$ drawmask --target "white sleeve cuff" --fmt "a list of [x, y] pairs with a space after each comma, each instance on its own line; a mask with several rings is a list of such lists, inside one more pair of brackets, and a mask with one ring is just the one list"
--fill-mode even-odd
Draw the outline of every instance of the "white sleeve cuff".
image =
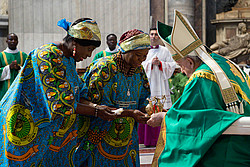
[[8, 64], [6, 67], [4, 67], [0, 80], [1, 81], [7, 80], [11, 78], [10, 67]]

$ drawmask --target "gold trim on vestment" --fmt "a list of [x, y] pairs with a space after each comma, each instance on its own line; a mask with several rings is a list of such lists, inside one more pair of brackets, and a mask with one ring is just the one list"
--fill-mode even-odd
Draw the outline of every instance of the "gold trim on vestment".
[[6, 54], [3, 52], [2, 52], [4, 60], [6, 65], [9, 65], [7, 59]]
[[158, 160], [163, 151], [165, 147], [166, 141], [166, 127], [165, 116], [167, 115], [165, 115], [162, 121], [161, 128], [157, 143], [156, 148], [152, 162], [152, 167], [158, 167]]
[[22, 66], [23, 64], [23, 55], [21, 51], [20, 52], [20, 61], [21, 59], [19, 66]]
[[[199, 71], [195, 71], [191, 76], [187, 82], [185, 86], [189, 83], [195, 78], [199, 77], [201, 78], [205, 78], [214, 82], [218, 84], [218, 83], [214, 74], [210, 73], [213, 71], [205, 70], [197, 70]], [[250, 104], [250, 101], [245, 93], [241, 88], [235, 81], [231, 80], [230, 81], [231, 85], [232, 83], [233, 88], [236, 93], [240, 94], [240, 95], [246, 102]]]
[[103, 49], [103, 53], [104, 57], [106, 57], [106, 53]]

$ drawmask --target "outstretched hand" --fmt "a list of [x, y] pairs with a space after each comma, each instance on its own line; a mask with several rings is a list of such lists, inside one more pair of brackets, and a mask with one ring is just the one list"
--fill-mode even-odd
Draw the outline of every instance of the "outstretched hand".
[[166, 114], [166, 112], [160, 112], [158, 113], [152, 114], [151, 117], [147, 122], [148, 125], [154, 127], [161, 126], [162, 121], [164, 118]]
[[104, 120], [111, 121], [115, 119], [116, 119], [116, 114], [110, 110], [114, 108], [107, 107], [109, 106], [102, 105], [98, 105], [96, 106], [97, 110], [97, 116], [102, 119]]
[[149, 117], [146, 116], [148, 115], [138, 110], [134, 110], [133, 113], [133, 118], [139, 123], [147, 124], [145, 123], [148, 121]]

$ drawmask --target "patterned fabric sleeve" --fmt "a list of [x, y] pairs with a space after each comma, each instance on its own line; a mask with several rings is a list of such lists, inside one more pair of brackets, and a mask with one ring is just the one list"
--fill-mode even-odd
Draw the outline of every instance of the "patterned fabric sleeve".
[[44, 47], [36, 52], [37, 55], [33, 56], [33, 61], [37, 61], [37, 66], [35, 71], [37, 72], [36, 82], [40, 82], [42, 91], [44, 93], [43, 97], [44, 99], [43, 101], [47, 103], [51, 114], [58, 114], [63, 116], [70, 115], [75, 113], [74, 102], [75, 104], [75, 96], [72, 88], [69, 82], [66, 78], [66, 74], [69, 69], [66, 69], [66, 67], [62, 60], [63, 59], [63, 55], [62, 51], [55, 46], [51, 45], [51, 47]]
[[18, 105], [19, 106], [21, 105], [25, 110], [29, 111], [30, 115], [33, 119], [34, 123], [41, 128], [47, 126], [49, 122], [50, 122], [59, 117], [63, 117], [71, 115], [75, 113], [75, 109], [76, 105], [74, 92], [70, 84], [66, 79], [66, 66], [62, 62], [62, 53], [56, 46], [52, 45], [46, 45], [34, 50], [30, 53], [26, 61], [22, 70], [19, 75], [6, 94], [8, 95], [3, 99], [3, 107], [8, 110], [8, 108]]
[[117, 67], [114, 61], [109, 60], [111, 59], [104, 58], [106, 59], [102, 59], [102, 61], [98, 61], [91, 64], [88, 68], [84, 76], [83, 77], [84, 82], [85, 80], [84, 86], [81, 92], [81, 97], [82, 97], [93, 102], [94, 103], [100, 104], [103, 99], [104, 92], [104, 88], [109, 81], [116, 75], [117, 71]]
[[147, 105], [148, 103], [149, 102], [145, 99], [150, 98], [150, 87], [148, 79], [146, 74], [144, 70], [142, 69], [141, 68], [141, 72], [140, 75], [141, 73], [142, 82], [142, 86], [141, 95], [139, 101], [139, 109], [141, 109]]

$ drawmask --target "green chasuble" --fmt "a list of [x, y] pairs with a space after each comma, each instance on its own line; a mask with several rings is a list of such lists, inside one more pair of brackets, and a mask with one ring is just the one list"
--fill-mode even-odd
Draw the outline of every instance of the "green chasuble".
[[96, 54], [93, 60], [91, 61], [93, 62], [98, 59], [103, 57], [112, 55], [117, 53], [119, 52], [110, 53], [112, 52], [108, 52], [104, 50]]
[[[1, 52], [0, 55], [0, 77], [2, 76], [3, 70], [6, 66], [11, 64], [12, 62], [16, 60], [18, 65], [22, 66], [24, 63], [27, 57], [27, 54], [19, 51], [18, 53], [11, 53]], [[10, 75], [11, 73], [10, 79], [2, 81], [0, 81], [0, 101], [4, 95], [16, 77], [19, 71], [14, 69], [13, 69], [11, 70], [10, 71]]]
[[[232, 112], [226, 111], [226, 107], [222, 97], [221, 92], [215, 78], [214, 74], [206, 64], [201, 64], [189, 79], [185, 87], [182, 95], [170, 109], [167, 113], [163, 121], [161, 130], [156, 149], [154, 160], [152, 166], [169, 167], [191, 167], [196, 166], [219, 167], [224, 166], [229, 167], [250, 166], [250, 136], [226, 135], [221, 135], [231, 124], [242, 116]], [[250, 91], [247, 82], [250, 83], [248, 76], [246, 81], [236, 67], [227, 60], [220, 56], [213, 53], [212, 56], [225, 72], [234, 88], [240, 101], [243, 101], [244, 109], [246, 117], [250, 115]]]

